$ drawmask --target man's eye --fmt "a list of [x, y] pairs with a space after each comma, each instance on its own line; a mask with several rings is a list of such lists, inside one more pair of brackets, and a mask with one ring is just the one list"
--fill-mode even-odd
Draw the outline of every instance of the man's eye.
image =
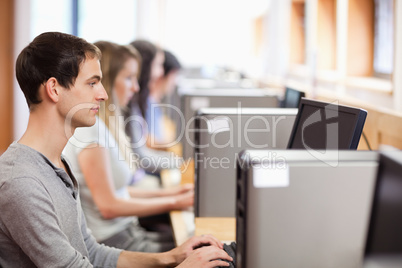
[[92, 82], [88, 84], [93, 87], [94, 85], [95, 87], [96, 82]]

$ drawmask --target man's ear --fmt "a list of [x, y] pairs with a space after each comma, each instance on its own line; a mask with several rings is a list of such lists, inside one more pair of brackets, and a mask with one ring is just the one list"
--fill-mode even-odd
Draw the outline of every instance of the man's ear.
[[57, 79], [53, 77], [50, 77], [46, 82], [44, 86], [45, 86], [45, 92], [48, 97], [54, 102], [58, 102], [59, 100], [59, 96], [61, 88], [57, 81]]

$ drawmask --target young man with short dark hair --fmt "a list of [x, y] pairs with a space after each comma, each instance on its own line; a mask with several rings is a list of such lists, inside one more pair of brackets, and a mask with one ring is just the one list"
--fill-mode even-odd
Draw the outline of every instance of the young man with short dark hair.
[[[101, 83], [102, 75], [100, 64], [101, 53], [97, 47], [80, 38], [63, 33], [52, 32], [39, 35], [19, 54], [16, 64], [17, 79], [26, 98], [30, 111], [29, 121], [26, 131], [20, 140], [11, 144], [8, 149], [0, 158], [0, 267], [164, 267], [168, 266], [191, 267], [204, 267], [227, 266], [226, 262], [217, 259], [231, 259], [222, 249], [222, 243], [212, 236], [194, 237], [179, 247], [164, 253], [148, 253], [128, 252], [98, 244], [87, 228], [80, 204], [77, 183], [67, 164], [61, 156], [63, 149], [76, 128], [92, 126], [95, 122], [100, 103], [108, 98]], [[193, 250], [199, 246], [206, 244], [212, 245]]]

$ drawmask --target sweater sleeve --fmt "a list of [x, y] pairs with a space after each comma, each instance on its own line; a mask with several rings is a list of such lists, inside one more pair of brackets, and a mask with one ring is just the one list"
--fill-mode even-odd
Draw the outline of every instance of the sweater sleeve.
[[84, 214], [82, 212], [82, 232], [86, 246], [88, 250], [90, 260], [94, 267], [116, 267], [117, 261], [120, 254], [122, 250], [106, 246], [104, 244], [100, 244], [96, 242], [95, 238], [91, 235], [91, 231], [87, 227], [85, 220]]

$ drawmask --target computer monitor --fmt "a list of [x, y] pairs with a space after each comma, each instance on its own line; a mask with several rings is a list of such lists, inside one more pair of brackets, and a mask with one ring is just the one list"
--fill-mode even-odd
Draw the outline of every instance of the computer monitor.
[[397, 254], [402, 255], [402, 168], [402, 151], [393, 151], [381, 152], [380, 157], [379, 172], [378, 172], [376, 189], [372, 206], [372, 211], [366, 247], [366, 255], [392, 255]]
[[286, 149], [292, 127], [297, 113], [297, 109], [277, 108], [202, 108], [198, 112], [195, 123], [195, 197], [194, 208], [196, 217], [235, 217], [236, 189], [236, 161], [241, 151], [245, 149]]
[[309, 149], [314, 150], [337, 149], [357, 149], [367, 114], [367, 111], [357, 108], [303, 98], [300, 101], [299, 109], [289, 141], [288, 149]]
[[[168, 115], [176, 124], [176, 135], [175, 137], [177, 141], [181, 138], [183, 133], [182, 130], [185, 129], [185, 125], [182, 111], [185, 111], [181, 105], [181, 96], [188, 94], [192, 94], [198, 90], [206, 90], [205, 93], [211, 92], [211, 90], [215, 89], [219, 91], [224, 90], [228, 90], [229, 94], [233, 90], [235, 90], [235, 93], [241, 89], [246, 90], [252, 89], [252, 91], [256, 89], [252, 84], [244, 82], [245, 80], [242, 82], [229, 82], [219, 81], [215, 79], [209, 78], [190, 78], [182, 77], [178, 83], [178, 85], [171, 95], [164, 98], [164, 103], [167, 104], [164, 108], [164, 113]], [[198, 105], [202, 107], [206, 103], [201, 101]], [[197, 101], [194, 101], [194, 105], [197, 106]], [[185, 154], [187, 155], [187, 151]]]
[[281, 107], [286, 108], [298, 108], [301, 98], [305, 97], [305, 93], [289, 87], [286, 87], [284, 98], [281, 103]]
[[341, 267], [358, 268], [362, 266], [367, 231], [378, 166], [378, 154], [372, 151], [328, 150], [319, 159], [306, 150], [285, 150], [281, 151], [269, 150], [246, 151], [242, 152], [237, 165], [236, 242], [236, 264], [238, 268], [251, 267], [278, 267], [285, 268], [304, 267], [337, 268]]
[[217, 88], [213, 89], [198, 89], [188, 90], [180, 92], [181, 106], [181, 110], [183, 118], [183, 125], [181, 125], [180, 135], [183, 148], [183, 157], [186, 159], [194, 157], [194, 123], [197, 110], [208, 107], [236, 108], [255, 107], [263, 108], [278, 107], [278, 95], [271, 90], [259, 89], [246, 89], [242, 88], [234, 89], [222, 89]]

